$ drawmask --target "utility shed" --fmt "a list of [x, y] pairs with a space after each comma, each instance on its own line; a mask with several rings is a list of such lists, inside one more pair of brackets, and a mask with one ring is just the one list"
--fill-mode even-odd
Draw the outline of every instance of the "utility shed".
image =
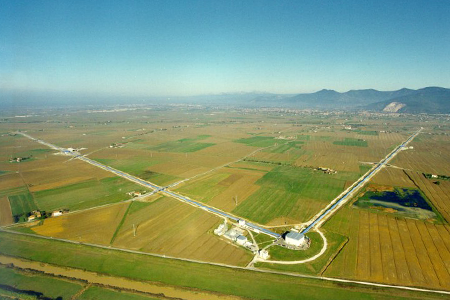
[[305, 242], [305, 238], [303, 234], [295, 231], [289, 231], [285, 236], [285, 240], [287, 244], [292, 245], [297, 247], [301, 245]]

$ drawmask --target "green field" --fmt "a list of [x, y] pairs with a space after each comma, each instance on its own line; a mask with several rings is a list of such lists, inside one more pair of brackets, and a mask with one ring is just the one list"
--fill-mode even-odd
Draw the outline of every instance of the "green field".
[[179, 192], [192, 198], [206, 203], [226, 189], [226, 187], [219, 185], [219, 182], [228, 178], [231, 174], [223, 173], [220, 173], [209, 176], [205, 179], [186, 185], [177, 190]]
[[355, 130], [356, 133], [363, 135], [370, 135], [377, 136], [379, 135], [378, 131], [370, 130]]
[[32, 296], [21, 292], [16, 292], [4, 289], [3, 290], [0, 286], [0, 300], [9, 300], [13, 299], [28, 300], [38, 300], [38, 298], [36, 296]]
[[143, 171], [142, 173], [135, 175], [138, 177], [145, 180], [149, 181], [158, 185], [166, 185], [180, 180], [184, 178], [182, 178], [175, 176], [167, 174], [160, 173], [149, 171]]
[[128, 292], [123, 292], [94, 286], [90, 287], [79, 297], [76, 299], [83, 300], [96, 300], [100, 299], [117, 300], [158, 300], [152, 297], [141, 294], [135, 294]]
[[310, 238], [311, 242], [310, 247], [306, 250], [292, 250], [279, 246], [272, 246], [269, 248], [270, 260], [280, 260], [289, 261], [302, 260], [313, 256], [320, 252], [323, 246], [323, 240], [321, 236], [316, 232], [311, 232], [306, 235]]
[[0, 254], [15, 256], [42, 262], [83, 269], [95, 272], [141, 280], [155, 281], [164, 284], [174, 285], [257, 299], [400, 299], [405, 298], [430, 299], [439, 298], [439, 295], [429, 293], [411, 292], [391, 289], [387, 290], [373, 287], [367, 288], [362, 286], [347, 284], [340, 284], [314, 279], [301, 278], [275, 274], [261, 273], [249, 270], [240, 270], [224, 267], [201, 264], [110, 250], [81, 245], [77, 245], [56, 241], [51, 241], [35, 237], [21, 236], [0, 231]]
[[35, 202], [33, 201], [33, 197], [27, 190], [26, 192], [21, 194], [8, 196], [12, 212], [13, 218], [14, 216], [15, 221], [25, 221], [27, 217], [27, 214], [37, 209]]
[[[339, 250], [347, 241], [347, 237], [331, 232], [324, 232], [327, 239], [328, 247], [324, 254], [315, 260], [314, 261], [302, 264], [286, 265], [278, 264], [260, 263], [256, 264], [257, 267], [290, 272], [296, 272], [305, 274], [322, 275], [330, 261], [332, 259], [337, 255]], [[310, 255], [308, 255], [299, 253], [286, 253], [293, 250], [281, 249], [275, 249], [275, 255], [279, 257], [282, 255], [286, 255], [291, 259], [283, 259], [286, 260], [292, 260], [296, 259], [299, 260], [304, 259], [313, 255], [312, 251], [318, 254], [323, 244], [322, 238], [315, 232], [307, 234], [312, 238]], [[272, 254], [273, 249], [271, 247], [268, 252]], [[294, 251], [298, 252], [302, 251]]]
[[327, 174], [308, 168], [302, 168], [286, 166], [278, 166], [266, 174], [255, 183], [262, 187], [250, 196], [236, 208], [233, 212], [245, 218], [264, 224], [277, 217], [287, 216], [301, 221], [305, 221], [310, 217], [319, 211], [321, 207], [337, 196], [342, 191], [347, 180], [354, 180], [359, 174], [341, 172], [333, 175]]
[[210, 137], [210, 135], [200, 135], [194, 138], [185, 138], [174, 141], [166, 142], [154, 147], [150, 147], [147, 149], [163, 152], [179, 152], [183, 153], [194, 152], [216, 145], [214, 143], [210, 143], [198, 142], [199, 141]]
[[[351, 207], [351, 204], [348, 204], [343, 207], [331, 218], [322, 226], [328, 232], [334, 232], [348, 237], [349, 241], [345, 246], [343, 251], [340, 252], [332, 262], [332, 267], [328, 268], [324, 275], [329, 276], [333, 276], [347, 278], [354, 278], [354, 270], [356, 269], [357, 261], [358, 236], [359, 230], [359, 223], [358, 210]], [[348, 230], [348, 228], [353, 228], [353, 230]]]
[[348, 138], [344, 138], [344, 140], [336, 141], [333, 142], [334, 145], [350, 146], [361, 147], [368, 147], [368, 145], [367, 141], [362, 139]]
[[152, 166], [163, 162], [163, 160], [139, 156], [135, 156], [129, 159], [111, 159], [95, 158], [95, 160], [101, 163], [117, 169], [119, 170], [136, 176], [145, 172], [146, 169]]
[[118, 202], [130, 198], [126, 193], [135, 190], [141, 190], [143, 187], [118, 177], [110, 177], [99, 180], [91, 180], [48, 190], [40, 191], [33, 194], [38, 205], [39, 209], [46, 211], [57, 209], [66, 208], [72, 210], [77, 210], [110, 203]]
[[235, 142], [245, 144], [249, 146], [258, 147], [267, 147], [275, 145], [278, 141], [273, 138], [274, 137], [260, 136], [253, 136], [255, 137], [247, 138], [243, 138], [236, 140], [233, 141]]
[[[54, 298], [61, 297], [61, 299], [70, 299], [75, 294], [82, 289], [82, 285], [74, 283], [39, 274], [18, 271], [14, 269], [7, 268], [1, 265], [0, 266], [0, 286], [13, 288], [19, 293], [23, 293], [27, 291], [31, 291], [35, 293], [35, 296], [42, 296]], [[33, 296], [30, 292], [28, 295]]]

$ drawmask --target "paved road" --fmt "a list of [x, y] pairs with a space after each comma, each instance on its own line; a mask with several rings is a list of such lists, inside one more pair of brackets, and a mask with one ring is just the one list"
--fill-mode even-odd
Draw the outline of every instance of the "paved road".
[[[160, 192], [161, 193], [179, 200], [219, 216], [238, 222], [241, 219], [228, 213], [227, 213], [194, 200], [188, 198], [177, 193], [167, 190], [167, 187], [162, 187], [150, 182], [108, 166], [86, 157], [75, 151], [75, 152], [65, 149], [35, 138], [25, 133], [17, 132], [19, 134], [48, 147], [61, 152], [64, 154], [83, 161], [117, 175], [128, 180], [148, 188], [152, 189], [154, 193]], [[281, 235], [255, 224], [246, 221], [246, 226], [257, 233], [261, 232], [274, 238], [280, 238]]]
[[301, 233], [305, 234], [309, 231], [316, 226], [318, 227], [329, 217], [342, 205], [347, 201], [368, 181], [377, 173], [405, 147], [410, 142], [424, 129], [420, 127], [420, 129], [410, 136], [408, 139], [398, 146], [370, 170], [359, 179], [350, 187], [331, 202], [332, 203], [330, 207], [326, 208], [324, 212], [314, 216], [310, 223]]

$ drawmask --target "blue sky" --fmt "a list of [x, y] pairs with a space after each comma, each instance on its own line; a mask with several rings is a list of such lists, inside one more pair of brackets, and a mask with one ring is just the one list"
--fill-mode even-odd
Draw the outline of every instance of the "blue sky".
[[13, 91], [79, 93], [98, 95], [141, 96], [180, 95], [260, 91], [278, 93], [312, 92], [324, 88], [346, 91], [352, 89], [372, 88], [383, 90], [437, 86], [450, 87], [450, 1], [382, 1], [127, 1], [0, 1], [0, 89]]

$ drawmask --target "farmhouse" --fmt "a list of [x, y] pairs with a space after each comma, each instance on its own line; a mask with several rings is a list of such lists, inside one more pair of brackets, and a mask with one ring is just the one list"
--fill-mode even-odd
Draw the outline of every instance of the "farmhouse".
[[295, 231], [289, 231], [285, 236], [285, 242], [289, 245], [295, 246], [298, 247], [304, 244], [305, 242], [305, 238], [303, 234]]
[[62, 210], [57, 210], [52, 212], [52, 217], [55, 217], [60, 216], [64, 213], [63, 212]]

